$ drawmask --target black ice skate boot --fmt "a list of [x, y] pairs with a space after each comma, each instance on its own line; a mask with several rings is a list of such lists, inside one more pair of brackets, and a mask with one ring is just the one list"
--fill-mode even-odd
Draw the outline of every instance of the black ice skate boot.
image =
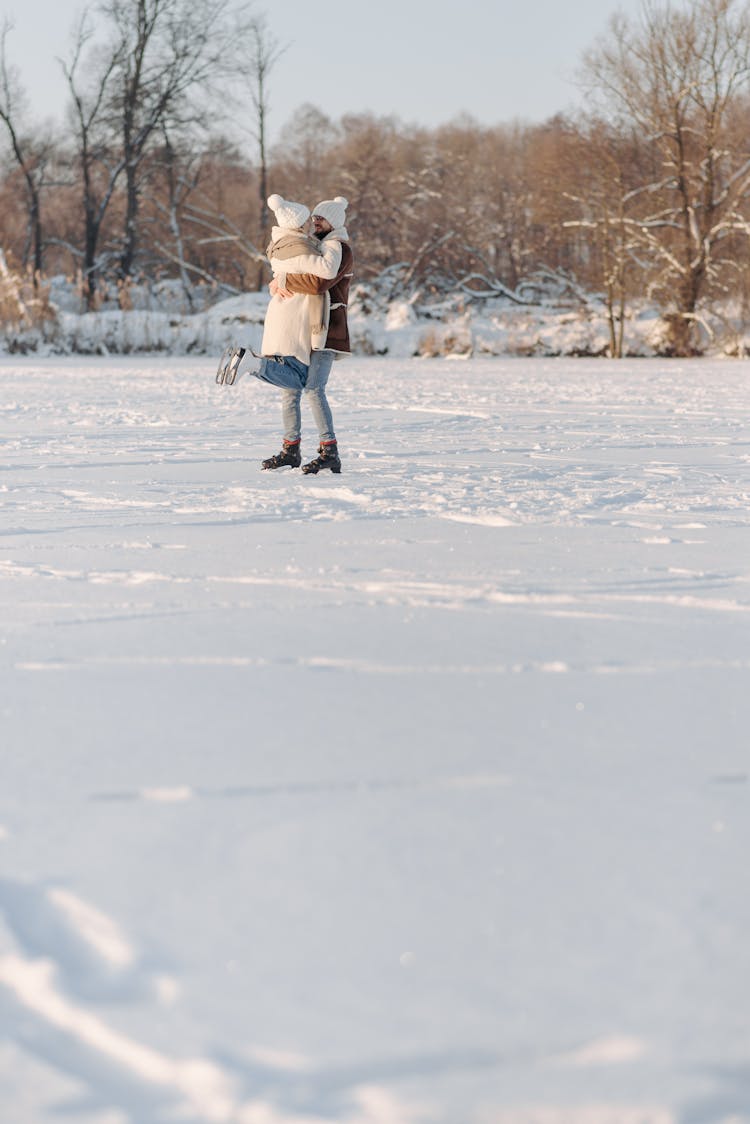
[[262, 467], [264, 470], [271, 469], [275, 469], [287, 466], [294, 468], [298, 468], [301, 463], [300, 441], [294, 442], [288, 442], [284, 439], [282, 450], [278, 453], [262, 461]]
[[322, 470], [328, 469], [335, 474], [341, 474], [341, 463], [337, 449], [337, 441], [321, 443], [319, 447], [319, 456], [310, 462], [302, 466], [302, 470], [304, 474], [316, 474]]

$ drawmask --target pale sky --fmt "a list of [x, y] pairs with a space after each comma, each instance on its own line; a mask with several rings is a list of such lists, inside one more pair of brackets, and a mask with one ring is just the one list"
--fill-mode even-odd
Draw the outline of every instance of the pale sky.
[[[269, 132], [272, 142], [300, 105], [310, 101], [334, 120], [345, 113], [370, 111], [380, 116], [393, 114], [406, 124], [440, 125], [466, 112], [481, 123], [536, 122], [581, 105], [581, 95], [574, 81], [583, 51], [605, 32], [611, 15], [618, 9], [635, 18], [641, 10], [641, 0], [418, 0], [356, 0], [335, 4], [314, 4], [307, 0], [276, 0], [272, 5], [257, 0], [256, 11], [266, 12], [270, 31], [289, 46], [271, 75]], [[5, 0], [3, 7], [16, 25], [9, 39], [9, 60], [18, 67], [36, 117], [60, 118], [65, 92], [55, 55], [67, 54], [70, 28], [83, 5], [76, 0]]]

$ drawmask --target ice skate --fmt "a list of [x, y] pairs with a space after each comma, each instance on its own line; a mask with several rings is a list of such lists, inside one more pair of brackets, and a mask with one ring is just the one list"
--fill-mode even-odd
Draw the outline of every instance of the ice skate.
[[247, 349], [234, 345], [229, 345], [224, 350], [220, 359], [215, 380], [218, 385], [234, 385], [237, 380], [239, 367]]
[[338, 453], [336, 441], [332, 442], [322, 443], [319, 447], [319, 456], [301, 467], [304, 474], [316, 474], [322, 470], [329, 470], [335, 474], [341, 474], [341, 462]]
[[284, 439], [282, 450], [278, 453], [262, 461], [262, 469], [269, 470], [285, 467], [299, 468], [301, 461], [300, 442], [288, 442]]

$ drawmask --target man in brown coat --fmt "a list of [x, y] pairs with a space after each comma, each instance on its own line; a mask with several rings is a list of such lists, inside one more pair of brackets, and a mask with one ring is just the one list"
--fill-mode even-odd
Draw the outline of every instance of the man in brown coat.
[[[342, 246], [341, 264], [334, 279], [324, 279], [311, 274], [287, 273], [285, 289], [280, 290], [275, 282], [271, 282], [271, 293], [316, 294], [328, 292], [330, 296], [330, 316], [324, 349], [312, 351], [304, 392], [307, 396], [319, 433], [319, 456], [301, 467], [304, 473], [316, 473], [325, 469], [340, 473], [341, 465], [331, 412], [326, 393], [326, 386], [334, 359], [351, 352], [347, 316], [347, 308], [353, 269], [353, 254], [345, 224], [346, 198], [339, 196], [320, 202], [313, 211], [312, 220], [315, 236], [322, 242], [329, 238], [338, 240]], [[301, 435], [301, 390], [283, 389], [282, 394], [282, 412], [285, 431]], [[284, 456], [288, 442], [285, 437], [285, 448], [282, 453], [263, 462], [264, 468], [276, 468], [290, 462]]]

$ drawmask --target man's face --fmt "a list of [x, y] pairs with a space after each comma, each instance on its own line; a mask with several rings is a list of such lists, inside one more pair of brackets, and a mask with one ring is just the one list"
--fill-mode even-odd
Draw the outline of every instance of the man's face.
[[315, 235], [324, 235], [333, 230], [332, 225], [325, 219], [317, 215], [313, 215], [312, 218], [313, 227]]

